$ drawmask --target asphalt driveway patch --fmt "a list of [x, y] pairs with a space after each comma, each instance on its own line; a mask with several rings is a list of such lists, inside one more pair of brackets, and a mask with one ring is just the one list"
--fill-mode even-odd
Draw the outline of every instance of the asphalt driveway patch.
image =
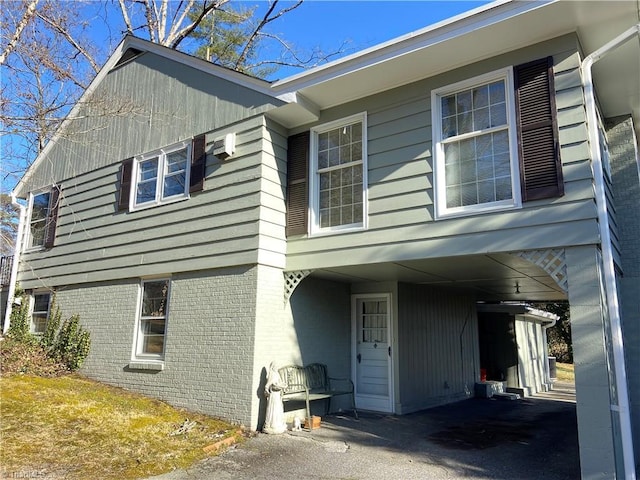
[[429, 439], [442, 446], [448, 448], [468, 450], [469, 449], [482, 450], [499, 446], [499, 445], [510, 442], [526, 444], [528, 439], [532, 437], [531, 430], [535, 430], [535, 425], [531, 423], [516, 423], [495, 419], [486, 419], [454, 426], [430, 435]]
[[219, 455], [194, 465], [187, 470], [177, 470], [154, 478], [154, 480], [272, 480], [275, 476], [280, 479], [335, 480], [369, 480], [410, 479], [433, 480], [456, 479], [485, 480], [580, 480], [580, 471], [575, 403], [535, 398], [527, 398], [516, 401], [504, 401], [492, 399], [470, 399], [410, 414], [400, 415], [361, 412], [359, 420], [349, 413], [323, 416], [320, 429], [272, 435], [261, 433]]

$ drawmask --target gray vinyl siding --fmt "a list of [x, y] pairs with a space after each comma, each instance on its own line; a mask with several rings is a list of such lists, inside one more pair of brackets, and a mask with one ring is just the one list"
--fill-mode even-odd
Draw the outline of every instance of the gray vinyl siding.
[[109, 166], [126, 158], [141, 154], [233, 123], [271, 108], [282, 103], [274, 98], [190, 67], [150, 53], [146, 53], [133, 60], [110, 71], [83, 102], [75, 119], [70, 119], [58, 133], [55, 143], [49, 150], [47, 156], [28, 172], [23, 186], [16, 191], [18, 197], [25, 197], [30, 191], [101, 168]]
[[398, 287], [398, 328], [399, 396], [397, 400], [396, 413], [404, 414], [474, 396], [474, 383], [479, 377], [478, 323], [475, 302], [473, 296], [424, 286], [400, 283]]
[[265, 124], [262, 130], [261, 147], [261, 167], [260, 171], [261, 187], [259, 202], [260, 206], [259, 240], [258, 263], [276, 266], [284, 269], [286, 262], [286, 238], [285, 234], [286, 216], [285, 190], [287, 171], [286, 157], [287, 143], [287, 131], [277, 123], [265, 118]]
[[115, 163], [60, 182], [62, 189], [55, 246], [49, 250], [25, 252], [22, 258], [19, 280], [23, 288], [34, 288], [42, 283], [54, 286], [199, 270], [260, 262], [282, 267], [284, 263], [284, 195], [281, 188], [274, 187], [286, 166], [274, 156], [281, 155], [283, 134], [277, 134], [277, 126], [267, 129], [263, 116], [258, 116], [206, 134], [207, 145], [230, 131], [238, 135], [235, 155], [222, 161], [211, 154], [207, 155], [205, 189], [182, 201], [131, 212], [117, 212], [120, 163]]
[[[582, 91], [579, 70], [580, 61], [578, 43], [572, 34], [493, 58], [323, 112], [318, 125], [359, 112], [367, 111], [368, 171], [368, 228], [364, 231], [324, 235], [289, 237], [286, 269], [293, 270], [319, 268], [341, 264], [354, 264], [423, 258], [538, 249], [596, 243], [598, 238]], [[560, 143], [566, 194], [562, 197], [525, 203], [521, 209], [453, 218], [434, 220], [434, 198], [431, 111], [431, 90], [503, 68], [528, 62], [549, 55], [553, 56]]]

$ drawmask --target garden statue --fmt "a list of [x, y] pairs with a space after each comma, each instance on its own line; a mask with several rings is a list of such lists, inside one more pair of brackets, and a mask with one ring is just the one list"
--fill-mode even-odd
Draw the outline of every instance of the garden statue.
[[267, 398], [267, 402], [266, 417], [263, 432], [270, 434], [277, 434], [284, 433], [287, 429], [287, 425], [285, 419], [282, 398], [282, 391], [288, 386], [281, 378], [275, 362], [271, 362], [267, 377], [267, 382], [265, 386], [265, 394]]

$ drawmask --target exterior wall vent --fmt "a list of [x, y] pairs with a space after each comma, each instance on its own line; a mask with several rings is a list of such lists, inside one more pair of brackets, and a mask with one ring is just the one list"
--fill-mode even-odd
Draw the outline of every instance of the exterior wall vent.
[[213, 146], [213, 154], [221, 160], [224, 160], [233, 155], [235, 151], [236, 141], [236, 133], [228, 133], [224, 137], [216, 139]]

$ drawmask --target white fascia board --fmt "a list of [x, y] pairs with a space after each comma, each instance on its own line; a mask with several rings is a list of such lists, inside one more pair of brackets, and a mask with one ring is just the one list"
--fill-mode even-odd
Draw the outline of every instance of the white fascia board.
[[271, 89], [280, 97], [284, 97], [291, 92], [299, 90], [351, 73], [430, 46], [442, 43], [452, 39], [492, 25], [505, 20], [559, 1], [560, 0], [538, 0], [530, 1], [499, 0], [458, 15], [416, 31], [396, 38], [318, 67], [285, 78], [274, 82]]

